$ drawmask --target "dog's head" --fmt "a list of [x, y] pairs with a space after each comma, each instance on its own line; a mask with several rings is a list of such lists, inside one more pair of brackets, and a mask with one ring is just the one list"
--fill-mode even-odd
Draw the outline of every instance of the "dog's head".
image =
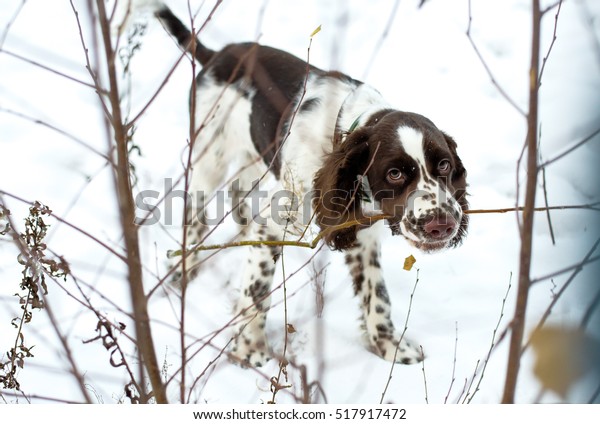
[[372, 224], [373, 216], [385, 216], [393, 235], [401, 234], [416, 247], [427, 252], [458, 245], [466, 233], [468, 219], [465, 212], [468, 208], [466, 197], [466, 171], [456, 151], [457, 145], [453, 139], [441, 131], [429, 120], [421, 115], [397, 111], [385, 110], [371, 115], [365, 124], [351, 131], [335, 144], [332, 152], [325, 157], [323, 166], [316, 175], [314, 183], [317, 194], [314, 201], [317, 221], [325, 235], [324, 239], [333, 248], [340, 250], [352, 247], [356, 240], [356, 232]]

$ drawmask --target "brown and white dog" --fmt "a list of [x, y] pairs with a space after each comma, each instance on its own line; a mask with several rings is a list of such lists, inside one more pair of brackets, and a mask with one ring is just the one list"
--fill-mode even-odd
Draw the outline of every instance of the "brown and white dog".
[[[208, 230], [203, 211], [210, 196], [229, 179], [228, 169], [235, 163], [237, 168], [235, 191], [253, 191], [258, 181], [272, 180], [271, 194], [284, 191], [296, 200], [287, 202], [289, 215], [282, 223], [275, 213], [258, 223], [256, 210], [249, 213], [245, 198], [233, 206], [239, 216], [247, 217], [250, 240], [268, 241], [297, 239], [314, 218], [329, 247], [344, 252], [355, 291], [361, 302], [363, 323], [369, 348], [384, 359], [409, 364], [423, 358], [418, 346], [397, 334], [390, 317], [391, 304], [380, 266], [380, 248], [379, 233], [384, 221], [370, 221], [374, 215], [384, 216], [393, 235], [401, 235], [414, 246], [427, 252], [458, 246], [467, 230], [466, 172], [456, 150], [457, 144], [424, 116], [392, 109], [375, 89], [342, 73], [323, 71], [286, 52], [254, 43], [231, 44], [215, 52], [201, 43], [166, 6], [162, 5], [154, 13], [168, 31], [202, 66], [195, 83], [195, 118], [199, 129], [194, 148], [198, 159], [193, 166], [192, 189], [205, 195], [193, 197], [195, 202], [186, 212], [187, 240], [194, 245], [202, 242]], [[251, 246], [249, 259], [244, 271], [241, 295], [237, 305], [238, 322], [231, 356], [245, 365], [260, 366], [271, 357], [264, 330], [275, 264], [281, 248], [274, 244]], [[195, 276], [199, 258], [193, 253], [185, 258], [186, 280]], [[268, 196], [261, 205], [263, 214], [276, 204], [275, 196]], [[173, 270], [174, 280], [182, 279], [182, 264], [180, 259]], [[308, 209], [299, 206], [297, 199], [308, 199]]]

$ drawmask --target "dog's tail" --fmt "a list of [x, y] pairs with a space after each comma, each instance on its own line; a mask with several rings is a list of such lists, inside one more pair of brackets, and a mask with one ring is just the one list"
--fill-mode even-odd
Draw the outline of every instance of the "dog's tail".
[[203, 66], [207, 64], [214, 55], [215, 51], [208, 48], [178, 19], [166, 5], [160, 3], [160, 7], [156, 9], [155, 14], [166, 30], [175, 38], [182, 49], [192, 55]]

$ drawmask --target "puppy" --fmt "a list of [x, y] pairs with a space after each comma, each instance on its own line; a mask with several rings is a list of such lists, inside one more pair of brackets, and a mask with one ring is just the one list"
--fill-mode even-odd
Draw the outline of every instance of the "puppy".
[[[265, 333], [266, 314], [270, 306], [271, 283], [281, 248], [276, 241], [306, 238], [307, 228], [316, 223], [325, 244], [344, 253], [356, 296], [360, 299], [363, 325], [369, 349], [386, 360], [408, 364], [420, 361], [422, 356], [418, 346], [397, 334], [390, 317], [391, 303], [380, 266], [380, 230], [384, 220], [393, 235], [400, 235], [415, 247], [429, 253], [459, 245], [467, 231], [466, 171], [457, 153], [457, 143], [422, 115], [393, 109], [375, 89], [342, 73], [321, 70], [286, 52], [251, 42], [231, 44], [218, 51], [207, 48], [166, 6], [161, 5], [154, 14], [180, 45], [202, 65], [192, 93], [198, 131], [194, 146], [197, 160], [193, 164], [192, 191], [199, 194], [186, 211], [187, 239], [193, 246], [201, 244], [209, 228], [204, 211], [208, 200], [228, 179], [228, 170], [235, 164], [238, 171], [230, 190], [238, 201], [233, 204], [236, 216], [248, 226], [248, 238], [263, 243], [249, 247], [250, 255], [243, 272], [241, 295], [237, 305], [238, 322], [231, 356], [244, 365], [261, 366], [271, 357]], [[186, 277], [181, 258], [174, 263], [174, 282], [196, 277], [199, 259], [193, 250], [184, 258]], [[272, 187], [268, 196], [262, 196], [259, 210], [249, 207], [248, 197], [269, 180]]]

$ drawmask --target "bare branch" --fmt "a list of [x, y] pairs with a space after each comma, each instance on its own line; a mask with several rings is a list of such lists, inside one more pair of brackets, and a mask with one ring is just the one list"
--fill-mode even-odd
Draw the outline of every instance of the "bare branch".
[[[554, 210], [586, 209], [597, 211], [600, 211], [599, 204], [600, 206], [600, 202], [594, 202], [594, 203], [579, 205], [552, 206], [550, 207], [541, 207], [533, 208], [533, 211], [538, 212], [542, 212]], [[525, 207], [520, 206], [520, 207], [505, 208], [493, 209], [474, 209], [465, 211], [466, 214], [482, 214], [499, 213], [503, 213], [519, 211], [524, 211]]]
[[[503, 299], [501, 308], [500, 313], [497, 324], [493, 331], [491, 344], [483, 363], [479, 379], [476, 386], [473, 392], [470, 397], [468, 391], [465, 396], [465, 400], [467, 400], [467, 403], [472, 403], [471, 402], [478, 391], [482, 381], [488, 364], [491, 357], [491, 355], [498, 343], [501, 339], [500, 337], [497, 341], [496, 336], [501, 323], [504, 316], [504, 312], [506, 304], [506, 301], [510, 292], [512, 285], [512, 273], [511, 273], [507, 290]], [[478, 371], [478, 367], [476, 367], [474, 378]], [[469, 388], [470, 391], [470, 385]]]
[[4, 30], [1, 36], [0, 37], [0, 51], [2, 51], [2, 48], [7, 37], [11, 27], [14, 23], [18, 17], [18, 16], [22, 10], [26, 2], [26, 0], [21, 0], [21, 2], [17, 7], [13, 15], [10, 19], [6, 25]]
[[580, 324], [579, 328], [581, 329], [585, 329], [588, 325], [595, 310], [600, 304], [600, 290], [599, 290], [594, 297], [594, 298], [590, 303], [590, 304], [586, 310]]
[[412, 309], [412, 304], [414, 296], [417, 286], [419, 282], [419, 268], [417, 271], [416, 280], [412, 291], [410, 297], [408, 309], [404, 327], [397, 344], [390, 370], [386, 384], [380, 398], [380, 404], [383, 404], [384, 399], [390, 384], [396, 364], [395, 360], [397, 356], [400, 344], [403, 339], [405, 334], [408, 329], [408, 324], [410, 316]]
[[428, 393], [427, 385], [427, 381], [425, 369], [425, 357], [423, 349], [423, 348], [420, 344], [419, 348], [420, 347], [421, 354], [423, 358], [422, 365], [422, 371], [424, 383], [425, 399], [426, 404], [429, 404]]
[[41, 120], [24, 114], [13, 110], [4, 108], [0, 106], [0, 112], [3, 112], [45, 127], [73, 141], [84, 148], [90, 151], [104, 159], [109, 163], [114, 166], [111, 159], [105, 154], [96, 149], [84, 141], [69, 133], [53, 125]]
[[512, 99], [504, 89], [497, 81], [489, 66], [483, 57], [473, 38], [471, 34], [472, 20], [471, 0], [469, 0], [468, 7], [469, 12], [469, 17], [468, 26], [466, 32], [467, 37], [473, 49], [491, 80], [493, 84], [499, 92], [505, 99], [518, 113], [524, 117], [527, 116], [526, 112]]
[[542, 168], [542, 187], [544, 196], [544, 200], [546, 208], [546, 215], [548, 223], [549, 231], [551, 238], [553, 246], [556, 244], [555, 238], [554, 231], [551, 219], [550, 210], [548, 199], [547, 187], [546, 172], [545, 168]]
[[[372, 52], [371, 56], [367, 62], [367, 66], [363, 74], [363, 79], [366, 78], [381, 48], [388, 36], [391, 28], [394, 22], [400, 2], [400, 0], [395, 0], [394, 4], [388, 18], [388, 20], [380, 37]], [[422, 3], [419, 7], [423, 6], [423, 1]]]
[[[595, 138], [600, 134], [600, 128], [598, 128], [589, 135], [583, 139], [556, 156], [544, 162], [539, 165], [540, 168], [544, 168], [553, 163], [561, 159], [580, 147]], [[600, 141], [599, 137], [596, 141]]]
[[[551, 313], [552, 309], [556, 304], [562, 295], [570, 285], [575, 278], [583, 268], [584, 264], [588, 263], [592, 260], [598, 260], [600, 257], [592, 258], [590, 257], [600, 244], [600, 237], [586, 255], [583, 261], [576, 265], [565, 270], [554, 273], [549, 276], [544, 277], [540, 279], [532, 280], [532, 283], [545, 279], [552, 278], [552, 277], [568, 271], [574, 269], [573, 272], [565, 283], [561, 288], [558, 293], [555, 294], [550, 304], [547, 308], [535, 329], [532, 333], [532, 335], [537, 333], [543, 326]], [[527, 350], [531, 343], [531, 337], [520, 351], [520, 356]]]
[[[389, 215], [376, 215], [358, 220], [353, 220], [334, 226], [332, 226], [322, 231], [310, 242], [305, 242], [289, 240], [250, 240], [233, 242], [229, 243], [210, 245], [202, 245], [187, 249], [190, 252], [221, 249], [233, 247], [250, 246], [293, 246], [314, 249], [318, 244], [321, 239], [331, 232], [358, 225], [371, 225], [379, 220], [389, 218]], [[168, 257], [182, 256], [182, 250], [168, 251]]]
[[455, 376], [456, 366], [457, 356], [458, 334], [458, 322], [455, 322], [455, 344], [454, 349], [453, 362], [452, 373], [451, 382], [449, 386], [448, 391], [444, 400], [444, 404], [447, 404], [448, 399], [452, 390], [453, 385], [455, 381]]
[[532, 284], [547, 280], [568, 272], [572, 270], [578, 270], [580, 271], [583, 266], [587, 265], [596, 261], [600, 258], [599, 256], [589, 257], [586, 256], [586, 258], [580, 262], [576, 264], [552, 273], [532, 280], [531, 283]]
[[[138, 233], [138, 229], [135, 224], [135, 209], [130, 180], [130, 171], [127, 130], [121, 113], [120, 96], [115, 67], [115, 55], [110, 34], [110, 22], [106, 13], [104, 0], [97, 0], [96, 4], [101, 33], [103, 41], [107, 75], [109, 80], [110, 124], [116, 144], [117, 162], [116, 166], [118, 171], [115, 176], [115, 183], [124, 238], [132, 305], [134, 310], [137, 342], [141, 358], [139, 387], [145, 392], [143, 369], [147, 371], [151, 384], [154, 397], [158, 403], [167, 403], [165, 388], [162, 382], [151, 331], [147, 300], [143, 287], [142, 270]], [[142, 393], [142, 398], [147, 398], [146, 394]]]
[[[80, 79], [73, 77], [67, 74], [33, 60], [12, 52], [0, 48], [0, 52], [17, 59], [25, 62], [37, 67], [45, 70], [54, 74], [72, 81], [85, 86], [91, 88], [98, 90], [98, 87], [94, 84], [89, 83]], [[102, 90], [102, 94], [106, 94]]]
[[[552, 40], [550, 44], [547, 52], [542, 61], [542, 66], [539, 74], [538, 81], [539, 85], [541, 85], [542, 78], [545, 68], [546, 64], [551, 52], [557, 38], [557, 34], [558, 20], [561, 9], [562, 3], [563, 0], [560, 0], [557, 5], [558, 7], [554, 20], [554, 26]], [[546, 9], [542, 12], [542, 15], [553, 8], [555, 6], [551, 6]]]
[[532, 253], [534, 210], [538, 171], [538, 155], [537, 151], [538, 135], [539, 56], [541, 23], [542, 17], [539, 0], [532, 0], [532, 29], [529, 95], [529, 105], [527, 117], [527, 168], [528, 174], [525, 192], [525, 206], [522, 225], [520, 230], [521, 240], [521, 247], [519, 259], [519, 279], [517, 293], [517, 302], [513, 318], [506, 378], [502, 403], [514, 403], [514, 399], [520, 364], [521, 351], [530, 284], [530, 273]]

